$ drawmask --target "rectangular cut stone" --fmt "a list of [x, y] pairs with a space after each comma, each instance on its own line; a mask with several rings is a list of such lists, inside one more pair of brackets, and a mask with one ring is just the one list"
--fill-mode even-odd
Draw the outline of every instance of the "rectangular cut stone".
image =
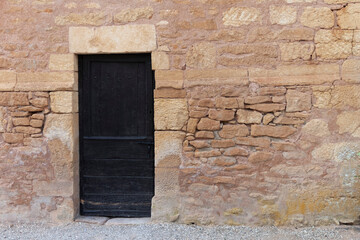
[[18, 73], [17, 82], [15, 88], [16, 91], [43, 91], [66, 90], [77, 90], [77, 79], [76, 81], [77, 75], [73, 72], [37, 72], [33, 73], [27, 72]]
[[215, 70], [207, 69], [205, 70], [189, 70], [185, 72], [185, 87], [189, 87], [205, 85], [247, 85], [249, 81], [248, 78], [248, 71], [245, 69], [217, 69]]
[[16, 82], [16, 73], [14, 72], [3, 70], [1, 70], [0, 73], [0, 91], [10, 91], [14, 90], [14, 89]]
[[20, 106], [29, 105], [29, 102], [27, 93], [20, 93], [2, 92], [4, 93], [0, 93], [0, 106]]
[[140, 25], [109, 26], [105, 26], [96, 28], [82, 27], [69, 27], [69, 49], [71, 53], [127, 53], [146, 52], [150, 52], [156, 49], [156, 34], [154, 25], [146, 24]]
[[49, 69], [51, 70], [58, 71], [77, 71], [78, 69], [77, 58], [75, 54], [54, 54], [50, 55], [49, 65]]
[[56, 113], [67, 113], [78, 112], [78, 93], [69, 91], [70, 92], [57, 91], [59, 92], [51, 92], [50, 95], [50, 102], [51, 110]]
[[296, 66], [294, 65], [280, 66], [275, 70], [270, 70], [255, 68], [250, 69], [250, 81], [257, 83], [261, 85], [274, 85], [278, 86], [285, 85], [317, 85], [326, 83], [330, 83], [336, 80], [340, 80], [340, 69], [339, 65], [335, 64], [322, 64], [320, 65], [306, 65]]

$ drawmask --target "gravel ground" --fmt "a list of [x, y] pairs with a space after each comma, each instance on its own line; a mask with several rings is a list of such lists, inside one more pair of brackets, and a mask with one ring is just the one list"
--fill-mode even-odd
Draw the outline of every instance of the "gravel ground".
[[289, 240], [306, 239], [360, 239], [360, 227], [349, 227], [341, 226], [308, 228], [287, 228], [265, 227], [243, 227], [221, 226], [211, 226], [207, 227], [197, 226], [191, 226], [175, 224], [152, 224], [130, 225], [104, 226], [81, 223], [71, 223], [71, 224], [60, 226], [34, 225], [22, 225], [0, 226], [0, 239], [18, 239], [25, 240], [29, 239], [40, 240], [47, 240], [54, 239], [58, 240], [67, 239], [92, 239], [96, 240], [115, 239], [124, 239], [128, 240], [137, 239], [176, 240], [199, 239], [203, 240], [232, 239], [256, 239], [267, 240], [274, 239], [278, 240], [283, 239]]

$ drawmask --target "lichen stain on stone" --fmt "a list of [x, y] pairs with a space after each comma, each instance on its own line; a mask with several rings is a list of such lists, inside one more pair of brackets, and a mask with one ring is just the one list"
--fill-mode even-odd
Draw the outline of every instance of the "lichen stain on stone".
[[233, 208], [229, 209], [224, 212], [224, 216], [239, 215], [243, 212], [243, 209], [241, 208]]

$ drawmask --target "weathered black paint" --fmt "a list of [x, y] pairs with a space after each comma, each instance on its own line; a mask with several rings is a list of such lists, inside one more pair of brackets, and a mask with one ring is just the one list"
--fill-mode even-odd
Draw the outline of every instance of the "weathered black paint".
[[151, 59], [150, 54], [130, 54], [126, 55], [89, 55], [79, 56], [79, 74], [80, 140], [80, 195], [81, 201], [80, 210], [82, 215], [121, 217], [149, 217], [151, 212], [151, 199], [154, 194], [154, 134], [153, 111], [153, 74], [151, 68]]

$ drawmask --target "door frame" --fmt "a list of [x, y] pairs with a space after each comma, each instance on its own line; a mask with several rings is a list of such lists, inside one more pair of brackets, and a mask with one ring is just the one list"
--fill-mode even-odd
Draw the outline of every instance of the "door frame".
[[[179, 179], [181, 162], [185, 159], [183, 152], [183, 142], [185, 138], [184, 126], [186, 128], [187, 121], [181, 121], [181, 125], [173, 126], [169, 123], [179, 115], [188, 116], [186, 93], [184, 89], [184, 71], [180, 70], [170, 70], [169, 57], [167, 52], [169, 51], [167, 46], [162, 46], [158, 48], [155, 25], [149, 24], [130, 24], [132, 25], [89, 27], [69, 27], [69, 51], [75, 60], [75, 86], [74, 91], [78, 92], [78, 55], [95, 54], [119, 54], [142, 53], [151, 53], [152, 68], [155, 72], [154, 80], [156, 85], [154, 92], [155, 155], [154, 153], [155, 167], [155, 195], [152, 200], [152, 204], [151, 217], [152, 221], [173, 221], [178, 219], [181, 208], [181, 202], [180, 183]], [[74, 220], [80, 213], [80, 206], [79, 145], [79, 123], [75, 124], [73, 131], [69, 132], [75, 146], [74, 154], [72, 158], [72, 164], [74, 165], [73, 180], [72, 209], [65, 210], [72, 214]], [[180, 93], [173, 97], [173, 91], [167, 91], [168, 88], [179, 92]], [[78, 102], [74, 101], [72, 105], [78, 107]], [[171, 109], [171, 111], [163, 111], [164, 108]]]

